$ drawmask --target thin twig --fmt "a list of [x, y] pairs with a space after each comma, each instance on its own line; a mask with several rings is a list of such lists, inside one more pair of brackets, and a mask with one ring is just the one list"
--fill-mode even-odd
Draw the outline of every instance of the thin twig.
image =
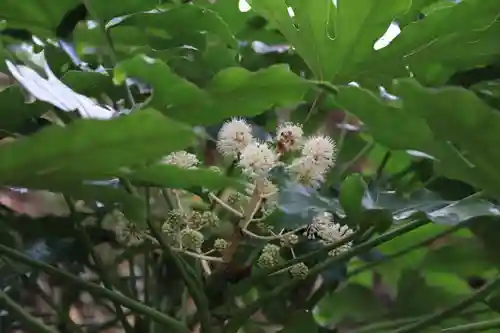
[[214, 194], [213, 193], [209, 193], [209, 197], [216, 201], [218, 204], [229, 212], [240, 218], [243, 218], [243, 214], [230, 206]]
[[276, 240], [281, 239], [288, 236], [296, 233], [304, 229], [306, 227], [302, 226], [300, 227], [295, 229], [289, 232], [280, 235], [268, 236], [264, 236], [253, 233], [246, 229], [242, 229], [242, 232], [247, 235], [254, 238], [264, 240]]
[[[96, 252], [89, 236], [85, 229], [75, 221], [76, 227], [80, 234], [82, 240], [93, 260], [97, 271], [104, 285], [107, 289], [112, 290], [114, 285], [113, 281], [100, 257]], [[120, 304], [116, 302], [112, 302], [115, 308], [116, 313], [122, 324], [124, 328], [127, 333], [133, 333], [133, 329], [125, 316]], [[76, 210], [74, 204], [72, 200], [65, 195], [64, 198], [72, 216], [76, 215]]]
[[0, 290], [0, 303], [8, 310], [9, 314], [16, 317], [26, 328], [28, 332], [47, 333], [57, 333], [57, 331], [47, 326], [40, 320], [36, 318], [30, 314], [21, 306], [12, 299], [2, 290]]
[[96, 284], [87, 282], [74, 275], [44, 263], [35, 260], [18, 251], [4, 245], [0, 243], [0, 254], [19, 262], [42, 271], [48, 274], [58, 278], [75, 287], [84, 289], [98, 297], [106, 298], [112, 301], [117, 302], [139, 314], [148, 316], [152, 319], [170, 328], [173, 332], [190, 333], [189, 329], [177, 320], [161, 312], [151, 308], [139, 302], [124, 295], [100, 286]]

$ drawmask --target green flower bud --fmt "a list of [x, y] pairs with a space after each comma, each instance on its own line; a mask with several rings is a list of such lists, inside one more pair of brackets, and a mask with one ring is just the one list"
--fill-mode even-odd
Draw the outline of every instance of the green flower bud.
[[259, 257], [257, 263], [260, 267], [265, 268], [270, 268], [275, 267], [278, 263], [278, 258], [272, 254], [263, 252]]
[[165, 220], [164, 225], [166, 224], [170, 225], [172, 229], [180, 228], [185, 222], [186, 217], [184, 213], [180, 210], [178, 209], [173, 209], [168, 212], [166, 222]]
[[280, 239], [281, 246], [286, 247], [293, 247], [293, 245], [297, 244], [299, 239], [297, 235], [293, 234], [290, 234], [285, 236]]
[[220, 251], [221, 251], [227, 248], [229, 244], [228, 243], [225, 239], [223, 239], [219, 238], [214, 241], [214, 249]]
[[219, 220], [218, 216], [213, 212], [211, 211], [207, 211], [203, 212], [201, 220], [202, 220], [202, 225], [205, 227], [212, 227], [216, 226]]
[[263, 249], [262, 252], [265, 253], [272, 255], [279, 256], [280, 248], [280, 247], [274, 244], [266, 244]]
[[293, 277], [299, 279], [305, 279], [307, 276], [308, 272], [308, 268], [304, 263], [300, 262], [292, 266], [289, 271], [292, 276]]
[[180, 240], [182, 245], [186, 248], [196, 251], [200, 249], [203, 244], [204, 240], [204, 238], [203, 234], [196, 230], [190, 229], [191, 228], [186, 228], [180, 231]]
[[190, 228], [194, 229], [198, 229], [202, 227], [203, 227], [203, 218], [201, 213], [197, 211], [192, 211], [189, 215], [187, 219], [187, 223]]

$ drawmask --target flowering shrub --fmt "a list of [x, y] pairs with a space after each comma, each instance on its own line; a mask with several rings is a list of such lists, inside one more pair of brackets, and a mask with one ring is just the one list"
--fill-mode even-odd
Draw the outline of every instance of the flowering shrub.
[[392, 333], [497, 331], [499, 306], [498, 244], [500, 207], [498, 136], [500, 132], [498, 47], [500, 4], [499, 0], [425, 1], [396, 0], [240, 1], [115, 0], [49, 1], [0, 1], [0, 332], [166, 332], [199, 333], [387, 332]]

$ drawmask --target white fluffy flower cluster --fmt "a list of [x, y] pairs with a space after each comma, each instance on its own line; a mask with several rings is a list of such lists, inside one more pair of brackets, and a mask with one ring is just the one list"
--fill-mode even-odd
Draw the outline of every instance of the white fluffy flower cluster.
[[262, 176], [266, 176], [271, 169], [277, 164], [278, 158], [275, 152], [265, 143], [254, 141], [248, 145], [242, 150], [240, 159], [239, 164], [243, 171], [244, 172], [249, 175]]
[[289, 171], [295, 176], [296, 180], [308, 186], [317, 187], [324, 181], [324, 177], [327, 171], [335, 164], [336, 152], [336, 147], [335, 143], [331, 138], [324, 136], [316, 136], [308, 139], [304, 144], [301, 151], [301, 156], [295, 159], [289, 167]]
[[199, 161], [196, 156], [196, 155], [189, 153], [185, 151], [177, 151], [179, 152], [174, 152], [168, 155], [162, 159], [161, 163], [166, 164], [173, 165], [177, 166], [181, 168], [188, 169], [196, 168], [199, 163]]
[[225, 156], [233, 158], [239, 158], [238, 162], [244, 173], [253, 177], [265, 177], [271, 169], [277, 165], [278, 157], [276, 153], [267, 143], [259, 142], [252, 137], [252, 128], [244, 119], [234, 118], [223, 125], [218, 134], [217, 149]]
[[[308, 226], [304, 232], [304, 235], [310, 239], [316, 239], [317, 236], [323, 245], [329, 245], [334, 244], [351, 235], [354, 231], [347, 226], [334, 222], [332, 214], [324, 212], [314, 216], [312, 223]], [[330, 256], [334, 256], [346, 251], [352, 247], [352, 242], [347, 243], [328, 252]]]
[[245, 147], [249, 145], [253, 141], [252, 130], [251, 126], [243, 119], [238, 118], [234, 118], [222, 125], [221, 129], [219, 131], [217, 141], [217, 148], [222, 155], [237, 159]]

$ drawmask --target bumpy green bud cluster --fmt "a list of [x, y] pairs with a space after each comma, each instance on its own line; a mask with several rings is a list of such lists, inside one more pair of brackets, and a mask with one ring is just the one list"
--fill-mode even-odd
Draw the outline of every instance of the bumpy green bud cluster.
[[210, 211], [204, 211], [202, 215], [202, 223], [204, 227], [212, 227], [216, 226], [219, 221], [219, 219], [218, 217], [214, 212]]
[[193, 211], [188, 215], [187, 219], [187, 223], [190, 228], [194, 229], [198, 229], [202, 227], [203, 225], [202, 217], [202, 213], [201, 213], [197, 211]]
[[337, 256], [347, 251], [351, 248], [352, 244], [352, 242], [350, 242], [348, 243], [343, 245], [328, 252], [328, 255], [332, 257]]
[[219, 220], [217, 215], [213, 212], [209, 211], [206, 211], [202, 213], [197, 211], [192, 211], [189, 215], [187, 219], [187, 223], [191, 229], [200, 229], [206, 227], [212, 227], [216, 226]]
[[196, 230], [190, 229], [191, 228], [186, 228], [181, 230], [179, 235], [180, 237], [180, 241], [183, 247], [193, 250], [198, 251], [201, 247], [202, 246], [204, 241], [204, 237], [203, 234]]
[[293, 234], [289, 234], [280, 239], [281, 246], [286, 247], [293, 247], [293, 245], [297, 244], [299, 239], [297, 235]]
[[278, 266], [278, 259], [270, 254], [266, 253], [262, 253], [259, 257], [257, 263], [260, 267], [265, 268], [271, 268], [276, 266], [277, 264]]
[[177, 209], [173, 209], [168, 212], [166, 222], [165, 220], [164, 224], [168, 224], [173, 228], [180, 228], [185, 222], [186, 217], [184, 213], [181, 210]]
[[299, 279], [305, 279], [307, 276], [308, 272], [308, 268], [304, 263], [300, 262], [292, 266], [289, 271], [292, 276], [293, 277]]
[[276, 245], [272, 244], [268, 244], [263, 248], [262, 252], [257, 261], [257, 263], [260, 267], [267, 268], [271, 268], [277, 265], [278, 265], [280, 256], [280, 247]]
[[214, 249], [218, 251], [221, 251], [227, 248], [229, 244], [228, 243], [226, 240], [219, 238], [214, 241]]

